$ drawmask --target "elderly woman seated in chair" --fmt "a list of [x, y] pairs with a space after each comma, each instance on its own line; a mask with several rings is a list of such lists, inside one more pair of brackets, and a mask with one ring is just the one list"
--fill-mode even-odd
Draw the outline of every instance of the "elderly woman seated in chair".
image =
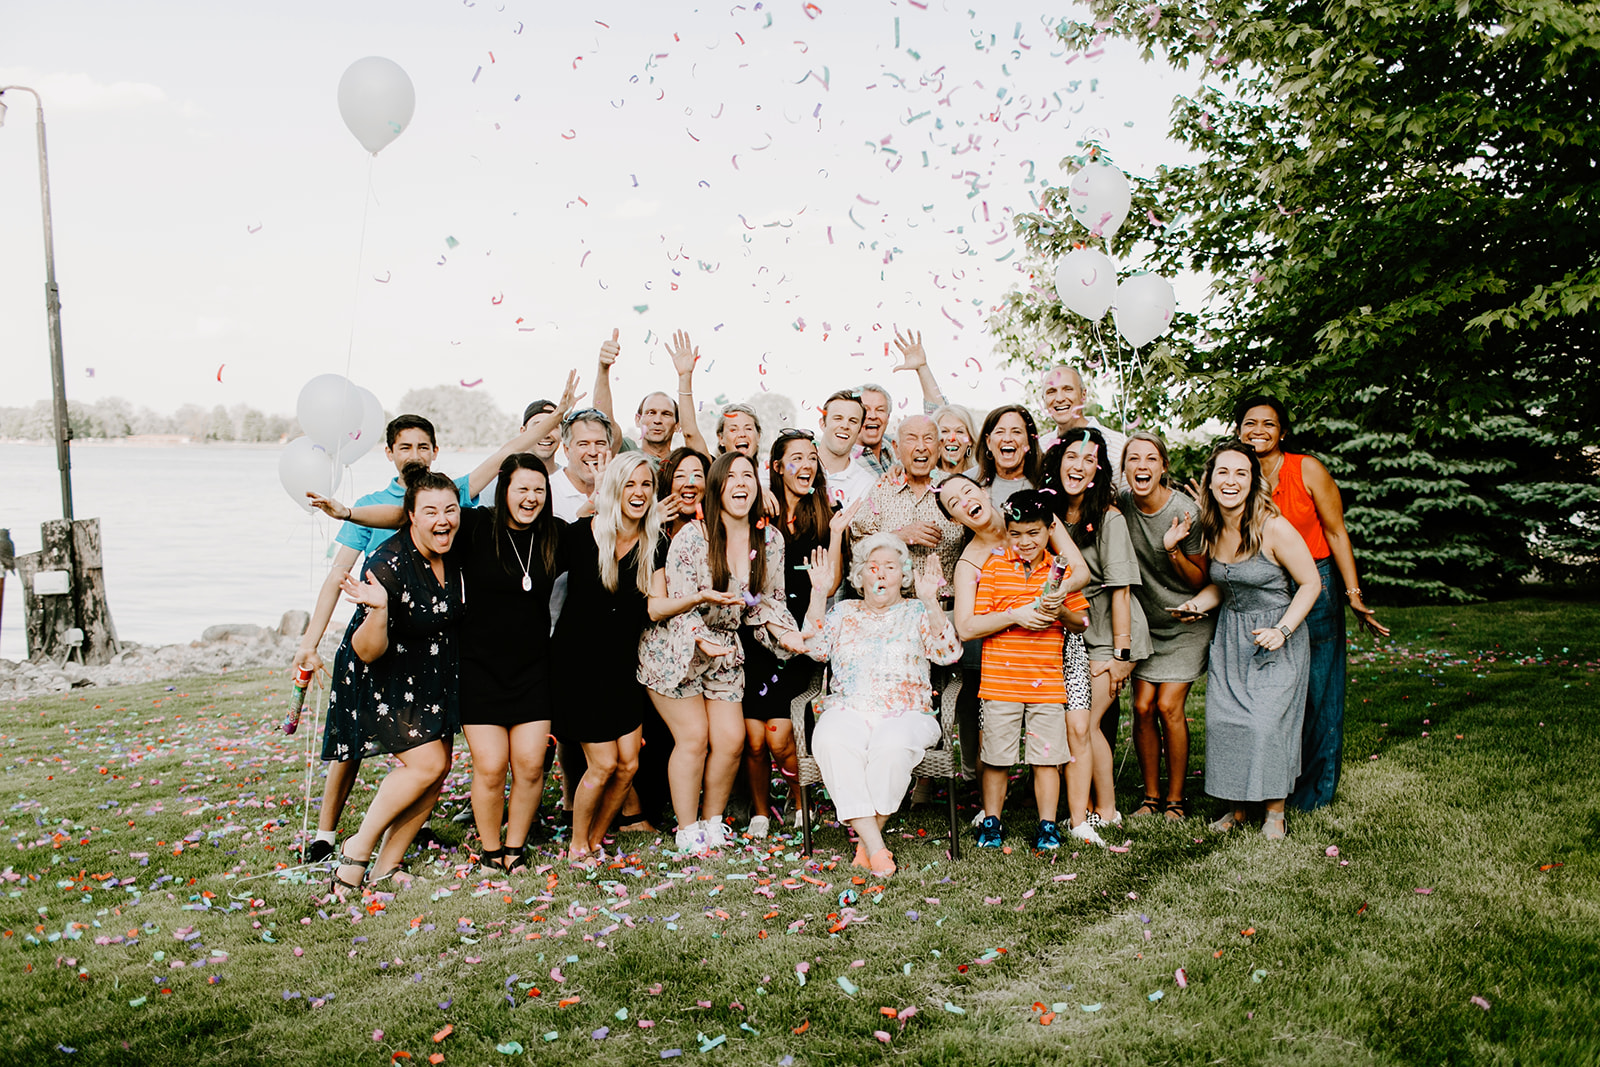
[[[894, 857], [885, 844], [881, 830], [904, 796], [914, 769], [941, 737], [940, 723], [932, 708], [929, 661], [952, 665], [963, 652], [954, 627], [938, 606], [937, 591], [944, 584], [937, 555], [931, 553], [922, 572], [913, 574], [908, 548], [895, 535], [885, 533], [867, 538], [856, 547], [849, 578], [864, 599], [840, 601], [822, 618], [833, 571], [826, 550], [816, 549], [809, 562], [813, 588], [804, 634], [810, 657], [831, 663], [832, 682], [820, 704], [811, 749], [840, 819], [854, 829], [859, 839], [854, 864], [882, 877], [895, 873]], [[902, 592], [914, 583], [916, 599], [907, 601]]]

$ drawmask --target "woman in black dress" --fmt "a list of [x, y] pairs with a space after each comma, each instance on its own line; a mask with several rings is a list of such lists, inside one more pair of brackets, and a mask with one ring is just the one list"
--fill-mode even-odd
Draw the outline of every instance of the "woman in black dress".
[[[786, 606], [797, 627], [804, 620], [813, 586], [807, 563], [816, 548], [827, 548], [835, 569], [829, 595], [837, 589], [844, 531], [849, 521], [835, 522], [840, 509], [830, 506], [825, 471], [821, 468], [813, 434], [810, 430], [786, 429], [780, 433], [769, 454], [769, 487], [783, 520], [777, 523], [784, 540], [784, 580]], [[745, 768], [751, 792], [753, 812], [748, 833], [762, 839], [770, 833], [771, 769], [774, 763], [792, 786], [799, 776], [790, 713], [792, 700], [808, 687], [813, 669], [809, 660], [781, 661], [756, 639], [750, 625], [738, 629], [745, 656], [745, 693], [742, 707], [746, 726]]]
[[622, 806], [639, 765], [644, 713], [648, 698], [637, 677], [639, 635], [648, 620], [647, 601], [660, 527], [655, 501], [655, 478], [647, 454], [627, 451], [610, 461], [596, 493], [596, 515], [581, 519], [566, 530], [568, 596], [553, 637], [554, 692], [559, 734], [568, 742], [581, 742], [587, 767], [575, 790], [570, 859], [581, 861], [603, 852], [604, 835]]
[[360, 683], [367, 697], [358, 703], [363, 757], [390, 752], [400, 764], [388, 773], [368, 807], [358, 831], [345, 842], [329, 889], [342, 901], [343, 891], [360, 888], [373, 851], [383, 841], [377, 865], [382, 872], [396, 869], [420, 826], [425, 822], [450, 767], [452, 738], [459, 726], [457, 637], [466, 602], [465, 580], [459, 561], [449, 556], [461, 521], [457, 487], [447, 476], [422, 469], [407, 472], [403, 511], [410, 524], [367, 558], [361, 583], [346, 574], [341, 588], [358, 606], [349, 635]]
[[[459, 556], [473, 590], [473, 603], [462, 631], [461, 707], [463, 728], [473, 760], [472, 809], [480, 840], [480, 863], [499, 871], [519, 866], [544, 787], [544, 767], [551, 726], [549, 687], [550, 595], [555, 578], [566, 568], [561, 556], [565, 527], [548, 505], [548, 474], [543, 462], [530, 452], [507, 456], [499, 470], [493, 511], [477, 508], [463, 511], [461, 534], [451, 555]], [[508, 768], [512, 776], [508, 804], [505, 785]], [[505, 813], [505, 842], [499, 834]]]
[[[555, 578], [566, 568], [561, 556], [565, 525], [549, 510], [547, 468], [533, 453], [513, 453], [499, 467], [494, 508], [470, 508], [459, 511], [460, 530], [448, 555], [461, 568], [472, 591], [472, 609], [461, 624], [460, 717], [473, 759], [472, 809], [480, 840], [479, 862], [497, 874], [519, 866], [543, 790], [545, 757], [550, 735], [549, 667], [550, 595]], [[346, 518], [363, 526], [394, 527], [403, 519], [401, 509], [380, 505], [348, 509]], [[508, 812], [505, 783], [508, 768], [512, 777]], [[338, 507], [330, 502], [324, 509], [338, 518]], [[505, 841], [501, 842], [502, 815], [505, 819]]]

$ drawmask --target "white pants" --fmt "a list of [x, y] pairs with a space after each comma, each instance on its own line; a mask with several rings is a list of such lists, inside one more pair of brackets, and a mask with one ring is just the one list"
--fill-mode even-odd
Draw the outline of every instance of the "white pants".
[[813, 734], [812, 751], [841, 822], [895, 812], [908, 788], [913, 770], [921, 761], [927, 749], [938, 743], [941, 733], [937, 716], [913, 712], [890, 718], [870, 718], [848, 705], [837, 701], [819, 718]]

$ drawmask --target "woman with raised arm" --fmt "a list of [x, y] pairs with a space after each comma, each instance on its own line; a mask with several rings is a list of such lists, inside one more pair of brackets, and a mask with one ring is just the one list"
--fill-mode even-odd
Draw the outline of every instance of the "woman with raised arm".
[[648, 621], [647, 605], [660, 526], [655, 504], [655, 477], [647, 454], [627, 451], [612, 460], [601, 480], [596, 496], [597, 514], [580, 520], [566, 530], [568, 596], [551, 644], [553, 661], [564, 666], [555, 672], [553, 691], [558, 733], [569, 743], [582, 743], [587, 769], [576, 787], [570, 857], [580, 862], [602, 854], [604, 836], [621, 807], [639, 765], [644, 710], [648, 698], [636, 677], [640, 634]]
[[[493, 508], [467, 508], [459, 513], [460, 532], [450, 550], [474, 595], [461, 629], [460, 718], [473, 760], [472, 811], [479, 838], [479, 860], [487, 874], [502, 874], [519, 867], [543, 791], [545, 759], [550, 737], [549, 602], [556, 577], [565, 571], [563, 524], [548, 507], [548, 477], [543, 462], [532, 453], [515, 453], [501, 461]], [[368, 526], [396, 526], [403, 517], [400, 509], [384, 506], [347, 508], [317, 497], [316, 504], [329, 514]], [[512, 777], [508, 804], [506, 793], [507, 770]]]
[[685, 446], [673, 450], [661, 464], [657, 479], [658, 516], [662, 532], [669, 540], [690, 522], [703, 518], [703, 501], [706, 477], [711, 465], [711, 458], [693, 448]]
[[1170, 613], [1189, 622], [1220, 608], [1210, 648], [1206, 701], [1206, 791], [1233, 804], [1233, 809], [1212, 824], [1213, 830], [1228, 831], [1248, 820], [1245, 805], [1264, 801], [1263, 836], [1276, 841], [1287, 836], [1285, 802], [1301, 769], [1301, 733], [1310, 668], [1310, 638], [1302, 626], [1321, 591], [1317, 569], [1300, 533], [1276, 511], [1253, 447], [1233, 439], [1215, 447], [1205, 468], [1200, 518], [1202, 545], [1209, 559], [1210, 584]]
[[1092, 689], [1089, 740], [1094, 752], [1093, 769], [1095, 810], [1088, 820], [1097, 829], [1123, 823], [1114, 794], [1113, 741], [1120, 712], [1119, 696], [1136, 664], [1149, 654], [1151, 646], [1143, 610], [1131, 591], [1142, 582], [1125, 518], [1115, 505], [1114, 470], [1106, 455], [1106, 441], [1097, 427], [1071, 429], [1045, 455], [1045, 488], [1053, 493], [1054, 506], [1087, 564], [1089, 583], [1084, 592], [1090, 602], [1089, 625], [1084, 635]]
[[1013, 492], [1025, 489], [1042, 487], [1044, 473], [1034, 418], [1024, 405], [1013, 404], [992, 409], [984, 420], [977, 446], [978, 454], [978, 482], [989, 490], [993, 504], [998, 509]]
[[[835, 570], [831, 577], [830, 596], [839, 586], [838, 566], [844, 555], [844, 533], [861, 499], [845, 510], [830, 505], [825, 472], [821, 466], [812, 430], [787, 428], [779, 433], [769, 456], [769, 486], [771, 498], [777, 502], [778, 514], [767, 521], [778, 528], [783, 540], [785, 609], [797, 627], [804, 620], [813, 583], [808, 568], [813, 550], [827, 548]], [[770, 831], [771, 769], [774, 764], [792, 784], [799, 774], [789, 709], [793, 699], [807, 688], [811, 674], [804, 661], [783, 661], [770, 652], [750, 625], [738, 629], [744, 654], [746, 685], [742, 704], [746, 734], [744, 761], [754, 812], [748, 831], [753, 838], [765, 838]]]
[[[1160, 435], [1140, 430], [1127, 438], [1122, 463], [1126, 490], [1118, 498], [1138, 564], [1141, 582], [1133, 588], [1146, 620], [1151, 641], [1151, 653], [1136, 664], [1133, 673], [1134, 743], [1143, 779], [1144, 797], [1132, 816], [1162, 814], [1175, 822], [1189, 815], [1184, 793], [1189, 753], [1186, 701], [1191, 685], [1205, 674], [1212, 625], [1183, 625], [1168, 613], [1208, 583], [1198, 524], [1199, 504], [1168, 485], [1168, 449]], [[1166, 758], [1167, 784], [1162, 789], [1161, 768], [1163, 752]]]
[[362, 739], [360, 757], [392, 753], [399, 764], [386, 775], [354, 835], [346, 840], [331, 874], [330, 894], [342, 902], [347, 891], [361, 889], [375, 849], [383, 845], [377, 860], [382, 876], [395, 871], [433, 805], [449, 769], [454, 734], [459, 727], [459, 651], [457, 636], [468, 595], [460, 563], [449, 555], [461, 523], [458, 488], [447, 476], [423, 469], [408, 470], [403, 508], [408, 526], [368, 556], [360, 582], [346, 574], [341, 588], [357, 606], [348, 634], [353, 653], [344, 688], [365, 696], [347, 709], [331, 706], [328, 713], [355, 716], [350, 730]]
[[[929, 661], [951, 665], [961, 657], [961, 644], [938, 602], [938, 588], [944, 584], [938, 557], [931, 553], [922, 571], [913, 575], [908, 548], [895, 535], [880, 532], [859, 544], [851, 568], [851, 582], [862, 598], [840, 601], [823, 616], [836, 565], [820, 548], [809, 559], [812, 588], [806, 620], [806, 651], [814, 660], [830, 662], [832, 681], [819, 711], [811, 748], [840, 820], [855, 829], [858, 843], [853, 866], [870, 869], [875, 878], [892, 876], [898, 868], [881, 832], [905, 795], [914, 769], [942, 734], [932, 704]], [[914, 584], [916, 599], [906, 601], [902, 590]]]
[[1323, 589], [1306, 623], [1311, 645], [1311, 670], [1303, 738], [1303, 769], [1289, 800], [1292, 807], [1306, 812], [1332, 803], [1337, 787], [1342, 760], [1347, 648], [1344, 602], [1348, 603], [1359, 624], [1376, 636], [1388, 636], [1389, 630], [1377, 622], [1374, 611], [1364, 603], [1339, 489], [1325, 466], [1314, 457], [1285, 451], [1282, 444], [1290, 429], [1286, 408], [1275, 398], [1263, 395], [1244, 398], [1233, 410], [1237, 437], [1253, 446], [1277, 510], [1300, 532], [1317, 566]]
[[784, 604], [782, 537], [766, 525], [756, 462], [742, 452], [727, 452], [712, 463], [703, 500], [704, 520], [687, 524], [673, 540], [664, 566], [653, 579], [649, 608], [652, 624], [640, 640], [638, 677], [674, 736], [674, 749], [668, 772], [678, 826], [676, 842], [679, 851], [704, 851], [730, 844], [723, 816], [745, 741], [742, 702], [745, 685], [742, 650], [737, 631], [742, 622], [757, 628], [757, 637], [775, 651], [804, 652], [804, 645]]

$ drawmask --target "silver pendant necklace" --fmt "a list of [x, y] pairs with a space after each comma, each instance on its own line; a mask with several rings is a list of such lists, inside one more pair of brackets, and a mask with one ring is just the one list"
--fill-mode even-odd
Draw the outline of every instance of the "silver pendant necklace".
[[523, 571], [521, 586], [524, 591], [531, 591], [533, 586], [530, 575], [531, 563], [533, 552], [532, 537], [530, 533], [530, 548], [528, 559], [525, 563], [516, 544], [511, 531], [507, 530], [507, 534], [518, 562]]

